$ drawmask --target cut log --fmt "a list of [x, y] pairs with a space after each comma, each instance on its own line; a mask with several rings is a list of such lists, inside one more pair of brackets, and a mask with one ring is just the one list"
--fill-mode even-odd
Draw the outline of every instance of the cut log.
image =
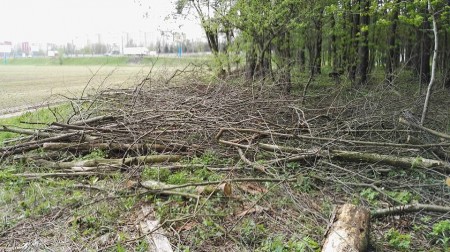
[[183, 157], [180, 155], [150, 155], [148, 156], [144, 156], [134, 157], [122, 159], [105, 159], [101, 158], [97, 159], [86, 160], [67, 162], [55, 162], [44, 160], [38, 160], [34, 161], [36, 165], [56, 169], [70, 169], [74, 167], [91, 167], [106, 166], [110, 165], [115, 166], [125, 165], [144, 164], [158, 163], [165, 162], [174, 162], [178, 161]]
[[398, 214], [415, 212], [424, 211], [432, 212], [445, 213], [450, 213], [450, 207], [436, 205], [424, 204], [412, 204], [410, 205], [405, 205], [387, 208], [385, 209], [379, 209], [372, 212], [372, 217], [378, 217], [390, 215], [394, 215]]
[[57, 134], [41, 131], [43, 130], [35, 129], [25, 129], [7, 126], [5, 125], [1, 125], [0, 131], [7, 132], [15, 133], [19, 134], [28, 135], [34, 135], [40, 137], [47, 137], [45, 138], [52, 137], [53, 137]]
[[70, 135], [75, 133], [76, 134], [83, 135], [84, 138], [89, 141], [93, 141], [97, 139], [96, 137], [91, 137], [93, 136], [86, 135], [81, 132], [76, 133], [76, 132], [69, 133], [63, 134], [59, 134], [48, 132], [38, 129], [25, 129], [7, 126], [5, 125], [1, 125], [0, 130], [0, 131], [7, 132], [15, 133], [19, 134], [37, 136], [35, 137], [42, 138], [49, 138], [62, 137]]
[[158, 252], [171, 252], [173, 251], [170, 243], [168, 239], [165, 235], [165, 231], [162, 228], [159, 222], [155, 217], [153, 209], [147, 205], [143, 205], [141, 211], [138, 217], [139, 221], [139, 227], [142, 233], [144, 233], [149, 247], [147, 251]]
[[77, 135], [81, 133], [79, 132], [72, 132], [74, 133], [69, 133], [61, 135], [58, 135], [48, 138], [37, 140], [11, 146], [0, 148], [0, 161], [4, 158], [8, 157], [9, 156], [21, 153], [40, 148], [44, 142], [52, 141], [56, 141], [66, 139]]
[[124, 151], [129, 150], [156, 151], [160, 152], [165, 151], [181, 151], [186, 150], [186, 146], [168, 146], [160, 144], [133, 144], [135, 145], [130, 144], [110, 143], [65, 143], [54, 142], [50, 143], [43, 143], [43, 150], [52, 150], [54, 151], [59, 150], [63, 150], [78, 151], [99, 149], [101, 150]]
[[370, 220], [370, 211], [367, 209], [350, 204], [345, 204], [337, 209], [330, 221], [330, 227], [325, 235], [326, 237], [322, 248], [322, 252], [337, 252], [366, 251], [368, 244]]
[[436, 169], [450, 170], [450, 164], [444, 161], [417, 157], [402, 157], [373, 153], [367, 153], [351, 151], [332, 150], [304, 149], [274, 145], [259, 143], [258, 146], [262, 149], [272, 151], [280, 151], [293, 154], [304, 153], [304, 158], [313, 157], [324, 157], [349, 161], [364, 162], [371, 162], [389, 165], [397, 167], [406, 168]]
[[440, 168], [446, 170], [450, 170], [450, 164], [444, 161], [429, 159], [425, 158], [409, 157], [400, 157], [396, 156], [379, 154], [375, 153], [365, 153], [350, 151], [339, 151], [335, 150], [331, 152], [331, 157], [345, 160], [354, 161], [373, 162], [404, 168], [416, 168], [429, 169]]
[[99, 116], [90, 118], [85, 120], [82, 120], [71, 123], [71, 125], [86, 125], [90, 123], [102, 121], [111, 120], [117, 118], [111, 115], [102, 115], [104, 116]]

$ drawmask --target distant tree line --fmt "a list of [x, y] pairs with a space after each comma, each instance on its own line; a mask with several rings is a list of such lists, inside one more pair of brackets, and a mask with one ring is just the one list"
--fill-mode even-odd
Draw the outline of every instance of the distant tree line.
[[400, 70], [411, 70], [420, 82], [425, 84], [429, 81], [431, 73], [430, 67], [434, 48], [432, 20], [433, 15], [437, 24], [439, 48], [437, 52], [437, 71], [441, 82], [450, 88], [450, 0], [432, 0], [430, 7], [427, 0], [375, 0], [314, 0], [310, 1], [296, 0], [178, 0], [175, 7], [178, 14], [195, 13], [200, 20], [211, 51], [215, 56], [218, 66], [226, 72], [231, 72], [241, 61], [240, 56], [244, 55], [246, 63], [242, 66], [248, 79], [263, 78], [271, 78], [284, 83], [284, 88], [289, 92], [296, 72], [307, 72], [312, 77], [321, 73], [326, 66], [331, 75], [345, 74], [353, 85], [364, 85], [369, 82], [371, 73], [377, 68], [385, 70], [385, 84], [393, 85]]

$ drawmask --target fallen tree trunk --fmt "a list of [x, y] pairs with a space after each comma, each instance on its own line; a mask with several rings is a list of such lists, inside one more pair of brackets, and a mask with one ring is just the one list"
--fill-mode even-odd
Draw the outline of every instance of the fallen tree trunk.
[[[311, 157], [328, 157], [334, 159], [339, 159], [351, 161], [357, 161], [379, 163], [404, 168], [417, 168], [428, 169], [441, 168], [445, 170], [450, 170], [450, 164], [444, 161], [423, 158], [411, 157], [402, 157], [372, 153], [365, 153], [352, 151], [330, 150], [331, 151], [314, 149], [301, 149], [289, 147], [259, 143], [258, 146], [262, 149], [272, 151], [280, 151], [288, 153], [297, 154], [303, 153], [305, 159]], [[226, 143], [226, 141], [219, 140], [223, 143]]]
[[44, 142], [53, 141], [63, 140], [80, 134], [79, 132], [72, 132], [74, 133], [70, 133], [61, 135], [56, 135], [56, 136], [38, 140], [28, 142], [21, 144], [17, 144], [17, 145], [0, 148], [0, 161], [4, 158], [8, 157], [9, 156], [21, 153], [33, 150], [40, 148]]
[[[43, 131], [39, 129], [33, 129], [35, 130], [29, 129], [25, 129], [7, 126], [5, 125], [1, 125], [0, 131], [7, 132], [15, 133], [19, 134], [37, 136], [35, 137], [53, 138], [58, 137], [62, 137], [73, 134], [78, 134], [82, 135], [82, 133], [80, 132], [74, 132], [63, 134], [59, 134], [48, 132]], [[91, 141], [98, 139], [94, 137], [93, 137], [83, 134], [83, 136], [86, 140]]]
[[186, 146], [172, 146], [168, 145], [168, 146], [160, 144], [133, 144], [135, 145], [130, 144], [110, 143], [67, 143], [52, 142], [48, 143], [43, 143], [43, 150], [52, 150], [54, 151], [61, 150], [80, 151], [85, 150], [87, 151], [95, 149], [103, 150], [120, 151], [133, 150], [133, 151], [137, 150], [148, 151], [156, 151], [160, 152], [165, 151], [182, 151], [186, 150]]
[[385, 147], [411, 148], [424, 148], [438, 146], [450, 146], [450, 143], [422, 144], [424, 145], [404, 144], [384, 142], [378, 142], [366, 141], [352, 140], [337, 138], [316, 137], [312, 136], [282, 133], [271, 131], [264, 131], [252, 129], [238, 128], [221, 128], [215, 137], [218, 142], [224, 141], [225, 142], [229, 142], [221, 139], [224, 132], [228, 131], [232, 132], [234, 131], [244, 133], [251, 133], [258, 134], [262, 136], [277, 136], [283, 138], [289, 138], [307, 140], [312, 141], [333, 142], [337, 142], [354, 145], [376, 146]]
[[335, 158], [352, 161], [356, 161], [371, 162], [383, 164], [404, 168], [418, 168], [427, 169], [442, 168], [446, 170], [450, 170], [450, 165], [444, 161], [430, 159], [417, 157], [400, 157], [396, 156], [379, 154], [375, 153], [366, 153], [350, 151], [344, 151], [332, 150], [330, 152], [332, 158]]
[[50, 173], [32, 173], [14, 174], [14, 176], [29, 179], [29, 180], [47, 178], [53, 178], [64, 177], [66, 178], [71, 177], [75, 177], [88, 176], [86, 177], [93, 176], [104, 176], [109, 174], [107, 174], [96, 172], [91, 172], [87, 171], [85, 172], [70, 172]]
[[28, 135], [33, 135], [39, 137], [44, 137], [48, 138], [49, 137], [53, 137], [57, 135], [57, 134], [46, 132], [43, 131], [38, 129], [25, 129], [7, 126], [6, 125], [2, 125], [0, 129], [0, 131], [7, 132], [15, 133], [19, 134]]
[[67, 162], [55, 162], [44, 160], [38, 160], [34, 161], [37, 166], [43, 166], [54, 169], [68, 169], [84, 167], [114, 166], [128, 165], [142, 164], [146, 164], [166, 162], [174, 162], [178, 161], [183, 157], [180, 155], [150, 155], [148, 156], [144, 156], [134, 157], [122, 159], [105, 159], [101, 158], [97, 159], [86, 160]]
[[372, 217], [379, 217], [388, 215], [392, 215], [404, 213], [408, 213], [422, 211], [436, 212], [443, 213], [450, 213], [450, 207], [441, 206], [437, 205], [421, 204], [413, 204], [409, 205], [405, 205], [387, 208], [385, 209], [379, 209], [372, 212]]
[[425, 127], [408, 121], [401, 117], [399, 118], [399, 122], [406, 125], [429, 133], [435, 136], [447, 139], [450, 139], [450, 135], [430, 129]]
[[329, 227], [325, 235], [325, 240], [322, 248], [322, 252], [338, 252], [361, 251], [366, 251], [368, 243], [370, 220], [370, 213], [367, 209], [350, 204], [345, 204], [335, 211], [332, 216]]
[[85, 120], [82, 120], [71, 123], [71, 125], [86, 125], [90, 123], [101, 121], [111, 120], [117, 118], [117, 117], [110, 115], [102, 115], [104, 116], [99, 116], [90, 118]]

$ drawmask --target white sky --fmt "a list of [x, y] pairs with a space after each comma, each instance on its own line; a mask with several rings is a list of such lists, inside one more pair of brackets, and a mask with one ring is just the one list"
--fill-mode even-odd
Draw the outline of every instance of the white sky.
[[[199, 23], [192, 17], [190, 21], [182, 20], [177, 21], [165, 20], [168, 15], [174, 12], [174, 5], [172, 0], [141, 0], [142, 6], [135, 0], [0, 0], [0, 42], [9, 41], [16, 43], [25, 42], [44, 43], [48, 42], [63, 44], [73, 40], [75, 44], [85, 43], [88, 39], [92, 42], [97, 42], [99, 32], [102, 42], [119, 42], [122, 36], [126, 38], [126, 33], [136, 41], [143, 41], [146, 34], [147, 42], [156, 41], [156, 37], [161, 35], [158, 30], [182, 31], [191, 39], [197, 39], [203, 36]], [[144, 19], [143, 14], [148, 11], [149, 16]]]

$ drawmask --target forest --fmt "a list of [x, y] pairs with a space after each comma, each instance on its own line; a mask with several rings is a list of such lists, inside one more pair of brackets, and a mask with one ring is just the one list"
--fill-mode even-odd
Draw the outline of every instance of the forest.
[[[282, 83], [286, 92], [290, 92], [292, 84], [299, 81], [297, 77], [299, 72], [308, 72], [310, 76], [320, 75], [324, 70], [333, 76], [343, 75], [354, 85], [369, 85], [371, 73], [379, 69], [384, 69], [384, 85], [395, 85], [395, 79], [400, 71], [410, 71], [416, 79], [417, 86], [425, 86], [430, 82], [432, 61], [436, 61], [436, 74], [441, 84], [446, 87], [450, 87], [450, 44], [449, 40], [450, 24], [450, 2], [442, 0], [438, 1], [380, 1], [360, 0], [338, 1], [300, 1], [296, 0], [262, 1], [243, 0], [239, 1], [226, 0], [220, 1], [178, 0], [176, 8], [178, 14], [195, 13], [200, 20], [211, 50], [215, 56], [219, 67], [230, 74], [235, 69], [244, 69], [248, 79], [269, 78]], [[243, 53], [246, 60], [240, 59]], [[436, 59], [432, 58], [436, 50]]]

